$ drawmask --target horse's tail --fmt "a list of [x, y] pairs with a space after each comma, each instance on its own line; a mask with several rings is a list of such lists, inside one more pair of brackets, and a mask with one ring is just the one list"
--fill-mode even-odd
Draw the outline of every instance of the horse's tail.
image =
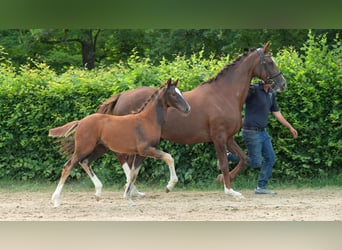
[[79, 121], [77, 120], [68, 123], [62, 126], [55, 128], [50, 129], [49, 132], [49, 136], [52, 137], [67, 137], [74, 132], [78, 125], [79, 125]]
[[106, 100], [105, 102], [100, 105], [97, 111], [97, 113], [109, 114], [113, 114], [113, 111], [118, 100], [121, 95], [120, 93], [119, 93]]

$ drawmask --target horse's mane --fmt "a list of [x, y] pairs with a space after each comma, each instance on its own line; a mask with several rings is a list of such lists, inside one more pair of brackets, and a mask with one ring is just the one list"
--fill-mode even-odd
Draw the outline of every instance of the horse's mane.
[[142, 105], [140, 108], [135, 111], [130, 112], [133, 114], [137, 114], [143, 111], [147, 105], [155, 99], [159, 94], [160, 89], [161, 89], [165, 86], [163, 86], [159, 89], [157, 90], [148, 98], [146, 100]]
[[201, 85], [209, 83], [208, 84], [212, 83], [212, 82], [217, 80], [220, 76], [224, 75], [225, 73], [239, 62], [248, 55], [252, 52], [256, 50], [257, 49], [253, 48], [251, 49], [244, 49], [244, 53], [240, 56], [236, 58], [233, 62], [227, 65], [214, 77], [202, 83], [203, 84]]

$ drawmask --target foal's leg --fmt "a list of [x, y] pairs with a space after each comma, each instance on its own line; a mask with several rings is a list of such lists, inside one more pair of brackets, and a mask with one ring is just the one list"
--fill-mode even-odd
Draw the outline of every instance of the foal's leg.
[[[131, 197], [136, 196], [137, 196], [137, 194], [133, 192], [138, 192], [134, 184], [135, 182], [141, 166], [141, 162], [145, 158], [138, 155], [133, 155], [129, 157], [133, 159], [131, 162], [132, 168], [127, 171], [126, 175], [127, 179], [127, 183], [125, 186], [124, 198], [126, 198], [127, 199], [130, 206], [134, 206], [135, 204], [131, 198]], [[144, 193], [140, 193], [138, 194], [140, 198], [142, 198], [146, 195]]]
[[177, 177], [174, 164], [174, 160], [171, 155], [167, 153], [152, 147], [149, 148], [145, 150], [145, 155], [143, 156], [147, 156], [163, 160], [168, 166], [169, 167], [170, 175], [170, 179], [166, 187], [166, 191], [167, 193], [171, 191], [174, 187], [178, 181], [178, 177]]
[[52, 200], [54, 207], [58, 207], [60, 204], [59, 197], [65, 182], [67, 178], [70, 174], [70, 172], [74, 166], [75, 166], [78, 161], [78, 158], [77, 160], [74, 154], [65, 164], [62, 171], [60, 180], [55, 191], [52, 196]]
[[[141, 164], [144, 158], [144, 157], [137, 155], [131, 155], [123, 157], [123, 155], [118, 155], [117, 153], [117, 157], [122, 165], [122, 167], [126, 176], [126, 183], [125, 187], [127, 188], [128, 183], [129, 181], [131, 170], [136, 172], [135, 175], [137, 176], [140, 169]], [[145, 198], [145, 193], [139, 192], [135, 185], [134, 186], [134, 182], [130, 190], [130, 196], [133, 197]]]
[[[126, 172], [126, 176], [127, 180], [126, 186], [124, 194], [124, 198], [127, 199], [129, 205], [131, 206], [135, 206], [135, 204], [131, 198], [132, 196], [131, 194], [132, 188], [134, 185], [137, 175], [136, 171], [135, 170], [135, 163], [136, 155], [131, 156], [133, 157], [132, 165], [132, 169], [130, 169]], [[139, 169], [139, 166], [138, 167]]]
[[95, 174], [90, 165], [88, 161], [89, 160], [83, 160], [80, 164], [85, 171], [91, 179], [95, 187], [96, 192], [95, 195], [96, 200], [99, 201], [101, 198], [102, 188], [103, 186], [101, 182]]
[[77, 133], [75, 136], [75, 149], [73, 154], [71, 158], [64, 166], [59, 183], [53, 195], [52, 196], [52, 203], [53, 201], [55, 207], [59, 206], [60, 204], [59, 200], [60, 194], [64, 185], [65, 181], [70, 174], [71, 171], [74, 166], [82, 160], [85, 158], [83, 157], [92, 153], [96, 145], [96, 137], [87, 137], [87, 143], [84, 143], [84, 140], [82, 140], [84, 136], [80, 135], [76, 138]]

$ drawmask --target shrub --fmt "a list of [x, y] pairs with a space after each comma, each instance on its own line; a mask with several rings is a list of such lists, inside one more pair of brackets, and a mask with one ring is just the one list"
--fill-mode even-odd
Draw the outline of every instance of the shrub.
[[[32, 61], [30, 65], [22, 65], [18, 72], [13, 68], [4, 51], [0, 49], [0, 127], [1, 131], [0, 144], [0, 179], [34, 180], [55, 180], [59, 178], [62, 167], [66, 160], [61, 156], [53, 139], [47, 137], [49, 129], [93, 113], [102, 102], [114, 94], [143, 85], [158, 87], [170, 77], [180, 80], [180, 88], [184, 91], [195, 88], [198, 84], [216, 75], [231, 59], [227, 57], [219, 59], [203, 58], [202, 53], [196, 54], [189, 58], [177, 56], [173, 61], [162, 60], [158, 66], [152, 65], [150, 58], [141, 58], [134, 53], [127, 61], [108, 67], [98, 68], [91, 71], [72, 67], [64, 73], [59, 74], [50, 69], [47, 64]], [[310, 33], [300, 52], [290, 48], [283, 49], [274, 55], [278, 65], [289, 83], [288, 89], [277, 97], [282, 112], [299, 132], [299, 138], [294, 141], [288, 130], [272, 118], [269, 130], [273, 137], [277, 159], [273, 178], [299, 180], [316, 178], [341, 173], [342, 164], [341, 119], [341, 49], [339, 37], [337, 37], [333, 48], [327, 48], [325, 36], [314, 37]], [[204, 143], [196, 145], [180, 145], [162, 140], [160, 148], [172, 154], [175, 159], [177, 173], [181, 184], [195, 183], [201, 186], [213, 181], [218, 173], [216, 166], [216, 155], [211, 143]], [[94, 170], [104, 183], [124, 183], [125, 179], [119, 163], [112, 154], [108, 154], [93, 164]], [[168, 169], [164, 162], [148, 159], [144, 162], [138, 181], [152, 183], [166, 183], [169, 176]], [[77, 179], [85, 175], [80, 167], [72, 171], [72, 178]], [[236, 138], [240, 145], [245, 148], [239, 133]]]

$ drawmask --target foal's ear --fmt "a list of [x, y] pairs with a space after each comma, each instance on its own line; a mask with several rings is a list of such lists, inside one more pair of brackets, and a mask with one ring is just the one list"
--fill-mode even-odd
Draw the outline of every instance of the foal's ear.
[[270, 41], [268, 41], [264, 46], [264, 53], [267, 53], [269, 49], [270, 45]]

